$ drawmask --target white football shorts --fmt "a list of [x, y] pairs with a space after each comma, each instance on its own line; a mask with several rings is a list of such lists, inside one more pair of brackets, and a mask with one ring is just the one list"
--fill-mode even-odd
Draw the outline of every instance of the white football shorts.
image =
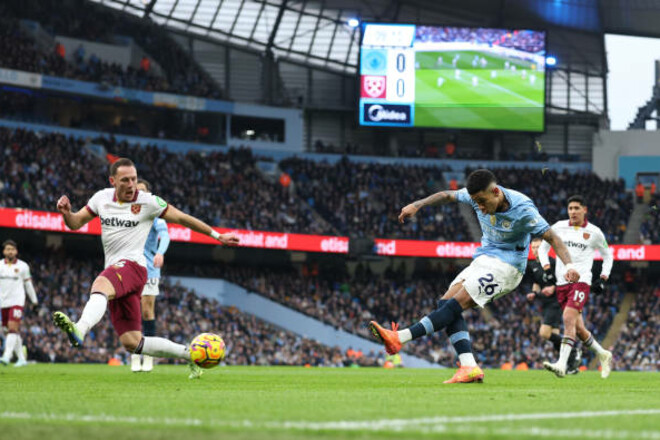
[[508, 294], [520, 284], [523, 276], [515, 267], [496, 258], [485, 255], [481, 255], [472, 261], [472, 263], [462, 271], [457, 276], [452, 282], [450, 286], [462, 282], [465, 289], [471, 297], [480, 307], [484, 307], [489, 302], [498, 297]]
[[142, 296], [158, 296], [159, 294], [159, 278], [150, 278], [145, 285], [143, 290], [142, 292]]

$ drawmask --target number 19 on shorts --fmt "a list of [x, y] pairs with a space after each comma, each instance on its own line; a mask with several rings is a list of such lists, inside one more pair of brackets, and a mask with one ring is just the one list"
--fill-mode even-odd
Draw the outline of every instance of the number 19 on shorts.
[[415, 55], [413, 50], [409, 48], [408, 49], [392, 50], [388, 51], [387, 88], [386, 100], [389, 102], [400, 102], [413, 103], [415, 98]]

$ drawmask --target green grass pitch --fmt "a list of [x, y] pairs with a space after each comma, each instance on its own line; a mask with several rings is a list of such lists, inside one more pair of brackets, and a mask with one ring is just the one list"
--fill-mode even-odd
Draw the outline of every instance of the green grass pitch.
[[[470, 51], [420, 52], [416, 53], [415, 106], [414, 126], [437, 126], [467, 128], [530, 131], [543, 131], [545, 73], [537, 71], [534, 65], [527, 61], [501, 57], [486, 52]], [[471, 64], [475, 56], [487, 59], [487, 64], [483, 67], [479, 62], [476, 67]], [[460, 55], [455, 67], [451, 61], [456, 55]], [[506, 62], [517, 70], [505, 69]], [[460, 72], [460, 76], [456, 76], [457, 68]], [[533, 75], [535, 80], [531, 81]]]
[[8, 439], [149, 439], [306, 439], [315, 438], [404, 439], [409, 438], [476, 439], [603, 438], [660, 439], [660, 378], [657, 373], [613, 372], [609, 379], [603, 381], [596, 371], [559, 379], [544, 371], [487, 371], [484, 384], [443, 385], [442, 381], [453, 375], [453, 370], [387, 369], [333, 369], [282, 367], [226, 367], [208, 371], [201, 380], [189, 381], [184, 366], [159, 366], [151, 373], [131, 373], [128, 367], [111, 367], [103, 365], [34, 365], [19, 369], [8, 367], [0, 369], [0, 437]]

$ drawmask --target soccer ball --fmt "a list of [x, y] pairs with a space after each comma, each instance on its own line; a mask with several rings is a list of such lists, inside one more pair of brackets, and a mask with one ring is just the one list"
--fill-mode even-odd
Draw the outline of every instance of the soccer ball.
[[202, 333], [195, 337], [192, 341], [190, 345], [191, 360], [200, 367], [206, 369], [215, 367], [224, 359], [226, 352], [226, 348], [223, 339], [218, 335], [210, 333]]

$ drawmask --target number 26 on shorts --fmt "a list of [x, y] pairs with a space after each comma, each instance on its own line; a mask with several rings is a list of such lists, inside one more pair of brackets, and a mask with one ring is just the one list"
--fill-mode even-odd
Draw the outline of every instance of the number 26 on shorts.
[[490, 296], [494, 294], [495, 293], [495, 289], [499, 285], [495, 283], [489, 284], [485, 284], [487, 283], [491, 283], [494, 279], [493, 273], [489, 273], [484, 276], [478, 279], [479, 283], [483, 289], [485, 294]]

